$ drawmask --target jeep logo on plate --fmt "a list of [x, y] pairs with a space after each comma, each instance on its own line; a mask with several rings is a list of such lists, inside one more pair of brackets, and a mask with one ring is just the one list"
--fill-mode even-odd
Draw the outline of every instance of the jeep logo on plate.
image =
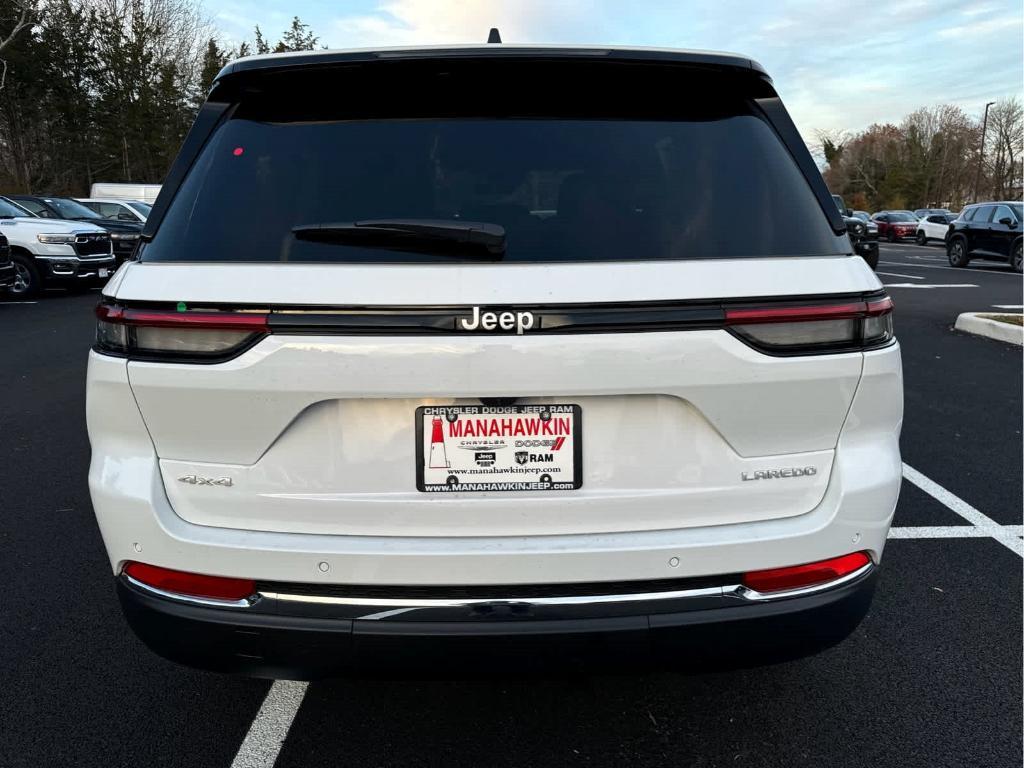
[[506, 331], [515, 330], [516, 334], [521, 335], [535, 326], [535, 318], [533, 312], [491, 311], [482, 311], [479, 306], [473, 306], [471, 318], [460, 317], [458, 321], [461, 330], [472, 331], [480, 330], [489, 331], [498, 329]]

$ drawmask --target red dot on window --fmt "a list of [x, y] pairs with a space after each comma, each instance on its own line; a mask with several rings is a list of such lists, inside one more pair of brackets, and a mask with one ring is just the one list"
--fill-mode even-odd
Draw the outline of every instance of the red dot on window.
[[233, 155], [237, 157], [242, 155], [244, 151], [245, 150], [241, 147], [236, 147], [233, 151]]

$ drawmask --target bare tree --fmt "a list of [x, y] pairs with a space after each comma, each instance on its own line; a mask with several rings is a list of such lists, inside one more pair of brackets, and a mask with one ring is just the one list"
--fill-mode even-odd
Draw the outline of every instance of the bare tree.
[[989, 113], [989, 124], [992, 137], [992, 151], [988, 153], [990, 160], [985, 164], [992, 199], [1004, 199], [1020, 194], [1022, 181], [1022, 156], [1024, 156], [1024, 109], [1016, 96], [997, 102]]
[[[7, 35], [0, 37], [0, 53], [12, 43], [21, 32], [31, 27], [33, 23], [36, 9], [34, 0], [14, 0], [13, 5], [15, 20], [13, 26]], [[0, 91], [5, 86], [7, 72], [7, 63], [5, 59], [0, 59]]]

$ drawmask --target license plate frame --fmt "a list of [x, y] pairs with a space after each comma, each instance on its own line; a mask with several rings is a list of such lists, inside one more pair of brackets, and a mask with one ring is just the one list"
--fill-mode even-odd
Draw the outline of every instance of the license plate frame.
[[[582, 408], [577, 404], [553, 403], [499, 406], [472, 405], [420, 406], [415, 409], [415, 453], [417, 490], [427, 493], [460, 493], [487, 492], [516, 493], [542, 491], [573, 491], [582, 487]], [[441, 418], [441, 449], [436, 448], [435, 418]]]

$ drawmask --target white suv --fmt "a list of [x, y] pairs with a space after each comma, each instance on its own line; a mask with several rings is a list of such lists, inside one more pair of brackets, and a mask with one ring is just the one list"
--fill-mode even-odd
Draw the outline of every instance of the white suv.
[[892, 304], [865, 261], [854, 255], [840, 215], [770, 80], [757, 63], [734, 55], [658, 50], [490, 47], [286, 54], [241, 59], [224, 68], [184, 144], [144, 231], [138, 261], [126, 264], [105, 288], [88, 375], [91, 493], [122, 603], [132, 628], [155, 652], [190, 665], [270, 676], [313, 677], [407, 664], [507, 670], [539, 661], [628, 659], [691, 666], [749, 664], [807, 653], [845, 637], [866, 612], [900, 485], [901, 362], [891, 323]]

